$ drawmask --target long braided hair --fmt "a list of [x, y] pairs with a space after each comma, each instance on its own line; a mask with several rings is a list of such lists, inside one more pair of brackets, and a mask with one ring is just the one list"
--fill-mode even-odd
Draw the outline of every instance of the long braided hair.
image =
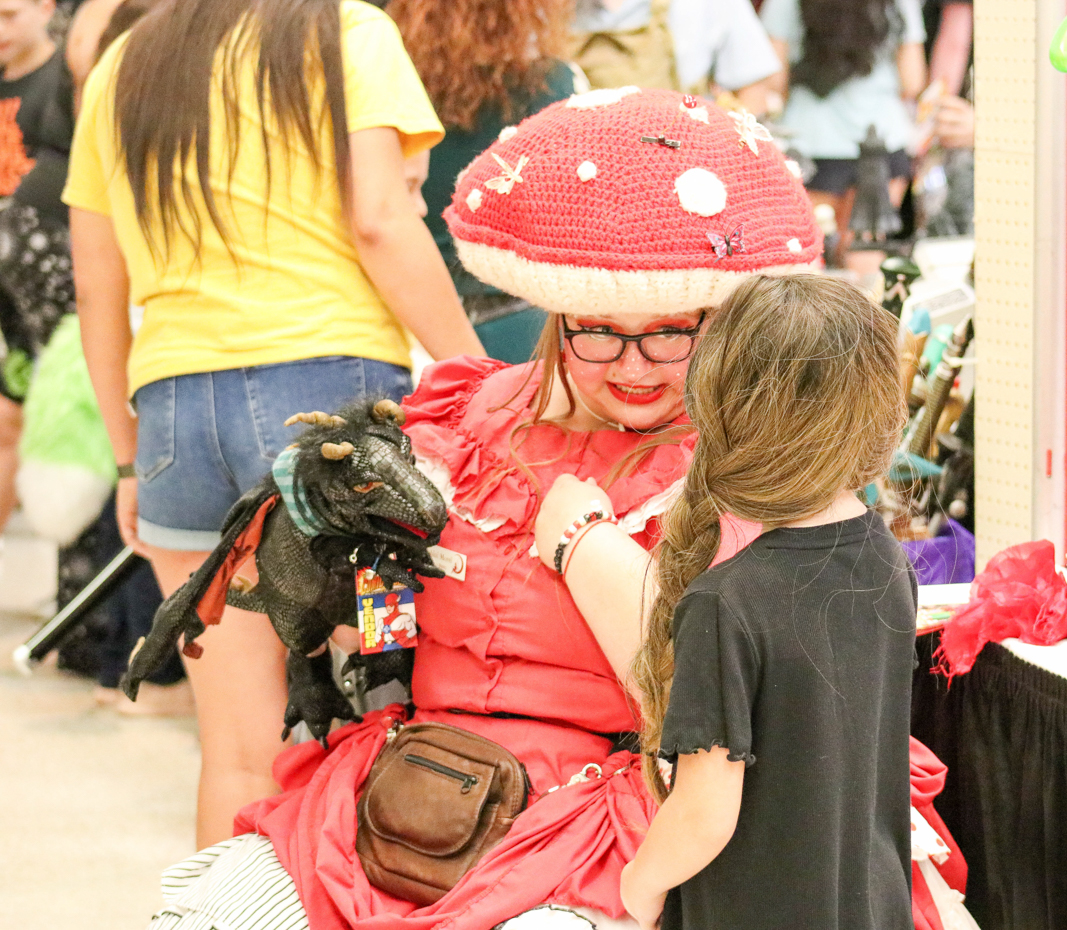
[[774, 528], [821, 512], [845, 489], [860, 489], [885, 471], [904, 424], [906, 411], [898, 373], [895, 320], [853, 286], [828, 276], [800, 275], [789, 277], [757, 276], [739, 285], [714, 317], [691, 359], [686, 381], [686, 408], [700, 435], [682, 493], [661, 520], [662, 540], [657, 551], [658, 592], [649, 616], [645, 639], [631, 670], [642, 698], [644, 771], [651, 792], [661, 800], [667, 794], [656, 763], [674, 668], [672, 621], [674, 609], [690, 584], [708, 568], [720, 546], [720, 518], [727, 513]]

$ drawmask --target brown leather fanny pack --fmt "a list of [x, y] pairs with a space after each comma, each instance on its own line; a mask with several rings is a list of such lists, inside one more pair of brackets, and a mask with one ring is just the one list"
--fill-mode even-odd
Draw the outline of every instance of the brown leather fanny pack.
[[494, 742], [464, 730], [438, 723], [421, 723], [403, 727], [381, 751], [368, 776], [358, 807], [356, 851], [370, 884], [393, 895], [423, 906], [434, 903], [456, 884], [468, 870], [501, 841], [528, 801], [529, 785], [525, 769], [514, 755]]

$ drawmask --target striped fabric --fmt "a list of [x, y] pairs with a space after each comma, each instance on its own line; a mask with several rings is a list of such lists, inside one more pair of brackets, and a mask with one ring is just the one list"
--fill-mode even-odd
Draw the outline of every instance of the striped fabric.
[[148, 930], [308, 930], [308, 922], [291, 878], [279, 862], [269, 839], [253, 834], [245, 834], [205, 849], [166, 870], [162, 877], [163, 907], [152, 919]]
[[272, 474], [278, 486], [279, 491], [291, 518], [301, 532], [310, 537], [322, 534], [328, 527], [313, 511], [307, 501], [305, 491], [295, 477], [294, 466], [298, 450], [295, 446], [286, 448], [276, 458], [272, 466]]
[[[166, 870], [161, 878], [165, 905], [153, 918], [147, 930], [308, 930], [308, 922], [293, 882], [278, 860], [269, 839], [255, 834], [244, 834], [201, 851]], [[591, 908], [573, 908], [549, 905], [532, 909], [499, 925], [498, 930], [639, 930], [636, 922], [628, 916], [617, 920]]]

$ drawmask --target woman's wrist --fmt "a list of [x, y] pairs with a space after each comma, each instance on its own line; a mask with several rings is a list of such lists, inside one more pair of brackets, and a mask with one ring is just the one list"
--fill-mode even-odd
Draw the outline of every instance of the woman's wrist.
[[131, 461], [127, 463], [117, 463], [117, 475], [120, 480], [122, 479], [135, 478], [136, 476], [134, 463]]
[[618, 526], [617, 518], [592, 521], [585, 525], [575, 535], [566, 548], [563, 561], [561, 576], [566, 584], [568, 580], [567, 574], [572, 564], [580, 542], [594, 530], [599, 527]]
[[589, 526], [595, 523], [604, 522], [616, 523], [617, 519], [611, 511], [609, 507], [605, 507], [600, 500], [593, 499], [589, 504], [590, 510], [574, 520], [563, 532], [555, 549], [553, 563], [556, 572], [562, 575], [564, 571], [564, 559], [568, 549], [580, 534]]

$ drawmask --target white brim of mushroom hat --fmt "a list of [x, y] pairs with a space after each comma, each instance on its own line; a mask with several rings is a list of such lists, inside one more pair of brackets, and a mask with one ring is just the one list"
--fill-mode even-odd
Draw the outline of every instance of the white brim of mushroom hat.
[[605, 315], [616, 313], [659, 315], [717, 306], [739, 282], [755, 273], [779, 275], [813, 270], [821, 259], [822, 237], [803, 186], [766, 131], [748, 114], [727, 112], [702, 99], [667, 91], [620, 88], [572, 96], [509, 128], [459, 176], [451, 205], [444, 214], [464, 268], [483, 281], [554, 313]]

